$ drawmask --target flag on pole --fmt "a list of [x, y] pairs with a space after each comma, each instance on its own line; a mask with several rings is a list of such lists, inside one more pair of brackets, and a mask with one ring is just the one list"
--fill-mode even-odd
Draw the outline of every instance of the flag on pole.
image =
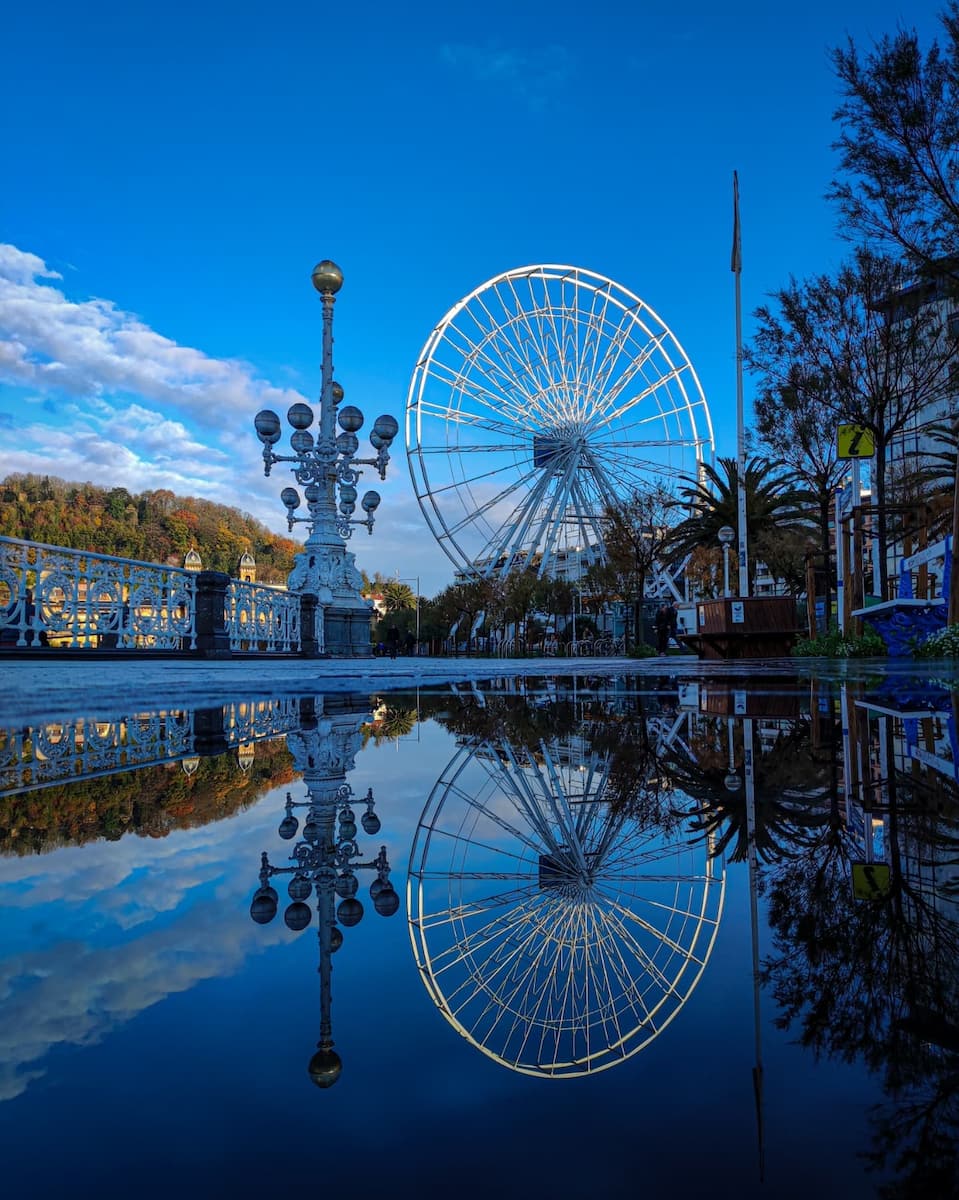
[[733, 221], [733, 238], [731, 258], [731, 270], [735, 273], [741, 273], [742, 267], [740, 221], [739, 212], [739, 200], [738, 173], [734, 170], [733, 177], [733, 198], [734, 202]]

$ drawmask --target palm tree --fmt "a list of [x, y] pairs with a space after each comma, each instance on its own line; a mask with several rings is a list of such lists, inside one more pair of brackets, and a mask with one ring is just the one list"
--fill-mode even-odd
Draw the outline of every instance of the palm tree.
[[[717, 467], [703, 463], [701, 479], [684, 478], [677, 492], [676, 506], [682, 505], [690, 514], [670, 531], [666, 551], [674, 563], [680, 562], [698, 546], [716, 546], [720, 529], [725, 526], [738, 527], [738, 464], [736, 459], [719, 457]], [[755, 456], [746, 461], [745, 468], [747, 537], [750, 545], [763, 536], [783, 531], [799, 532], [811, 529], [810, 508], [810, 493], [796, 486], [795, 474], [784, 470], [781, 462]], [[750, 591], [754, 583], [756, 559], [750, 560]]]
[[398, 580], [392, 579], [384, 582], [382, 586], [382, 594], [387, 613], [394, 613], [405, 610], [413, 610], [416, 606], [416, 597], [409, 585]]

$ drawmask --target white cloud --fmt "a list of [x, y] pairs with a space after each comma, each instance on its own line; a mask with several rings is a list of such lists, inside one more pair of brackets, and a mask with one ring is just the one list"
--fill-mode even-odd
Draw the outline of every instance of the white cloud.
[[[198, 496], [242, 509], [275, 531], [287, 533], [279, 494], [290, 478], [282, 466], [266, 479], [250, 417], [259, 406], [283, 411], [302, 396], [295, 389], [273, 386], [240, 361], [214, 359], [195, 348], [180, 346], [105, 299], [75, 302], [47, 281], [61, 278], [36, 255], [0, 243], [0, 379], [18, 388], [14, 412], [0, 413], [4, 442], [2, 473], [52, 474], [72, 482], [108, 480], [134, 493], [164, 488], [182, 496]], [[402, 444], [397, 445], [385, 484], [368, 468], [361, 483], [382, 493], [374, 541], [358, 530], [349, 547], [366, 570], [420, 575], [423, 594], [431, 595], [450, 582], [452, 567], [432, 537], [424, 538], [423, 520], [404, 467]], [[411, 540], [417, 542], [416, 565], [411, 565]], [[236, 425], [250, 432], [237, 444]], [[298, 525], [292, 536], [303, 538], [304, 530]]]
[[[275, 791], [252, 810], [201, 829], [180, 831], [158, 841], [134, 837], [59, 850], [39, 858], [0, 859], [0, 889], [10, 930], [17, 921], [18, 910], [30, 921], [55, 906], [60, 914], [55, 933], [35, 947], [0, 959], [0, 1101], [14, 1098], [45, 1073], [41, 1062], [52, 1047], [62, 1044], [93, 1045], [140, 1011], [205, 979], [229, 976], [250, 956], [292, 936], [279, 920], [266, 929], [252, 925], [247, 914], [248, 897], [255, 886], [260, 849], [274, 846], [278, 795]], [[192, 890], [214, 882], [214, 891], [195, 904], [188, 901]], [[97, 905], [94, 920], [86, 907], [91, 900]], [[113, 944], [99, 944], [104, 931]]]
[[210, 427], [218, 427], [231, 412], [246, 415], [263, 405], [283, 410], [302, 396], [293, 389], [276, 387], [259, 378], [247, 363], [211, 358], [198, 349], [177, 344], [107, 300], [73, 301], [47, 281], [61, 278], [37, 256], [7, 244], [0, 244], [0, 377], [18, 386], [60, 391], [79, 397], [94, 397], [105, 394], [130, 395], [169, 406]]
[[10, 244], [0, 243], [0, 277], [27, 283], [37, 277], [57, 279], [63, 278], [60, 274], [49, 269], [38, 256], [20, 250]]

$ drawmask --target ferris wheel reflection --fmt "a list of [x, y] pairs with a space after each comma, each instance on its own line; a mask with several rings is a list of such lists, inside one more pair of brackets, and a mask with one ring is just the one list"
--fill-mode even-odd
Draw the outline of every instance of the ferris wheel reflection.
[[479, 1051], [512, 1070], [539, 1077], [560, 1078], [592, 1074], [618, 1065], [650, 1043], [676, 1016], [696, 986], [712, 951], [723, 908], [726, 870], [709, 837], [689, 845], [684, 829], [653, 820], [639, 807], [622, 803], [622, 791], [610, 784], [615, 755], [576, 737], [553, 738], [520, 747], [499, 736], [468, 738], [448, 764], [431, 792], [414, 837], [409, 866], [407, 906], [411, 944], [422, 981], [446, 1020]]

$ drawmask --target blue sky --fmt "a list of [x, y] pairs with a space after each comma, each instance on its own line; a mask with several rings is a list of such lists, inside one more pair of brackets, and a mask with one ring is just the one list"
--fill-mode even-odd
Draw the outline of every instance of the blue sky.
[[[849, 34], [863, 47], [905, 21], [928, 40], [937, 30], [936, 7], [878, 0], [815, 0], [789, 12], [751, 0], [718, 8], [699, 0], [674, 8], [650, 4], [492, 3], [478, 6], [172, 3], [159, 7], [123, 4], [17, 6], [5, 18], [6, 62], [0, 85], [5, 174], [0, 203], [0, 471], [33, 470], [139, 490], [158, 487], [233, 503], [283, 530], [279, 474], [264, 480], [251, 423], [257, 408], [317, 394], [320, 308], [308, 275], [319, 258], [335, 258], [347, 277], [336, 308], [336, 371], [349, 399], [372, 417], [387, 410], [402, 420], [412, 368], [432, 328], [456, 301], [495, 274], [529, 263], [568, 263], [606, 275], [640, 296], [670, 327], [696, 367], [712, 413], [718, 454], [735, 448], [735, 350], [731, 248], [731, 171], [740, 173], [746, 315], [789, 278], [830, 269], [845, 251], [824, 195], [833, 172], [835, 85], [827, 53]], [[360, 530], [352, 546], [365, 570], [418, 578], [426, 595], [450, 581], [452, 569], [420, 517], [399, 439], [372, 541]]]

